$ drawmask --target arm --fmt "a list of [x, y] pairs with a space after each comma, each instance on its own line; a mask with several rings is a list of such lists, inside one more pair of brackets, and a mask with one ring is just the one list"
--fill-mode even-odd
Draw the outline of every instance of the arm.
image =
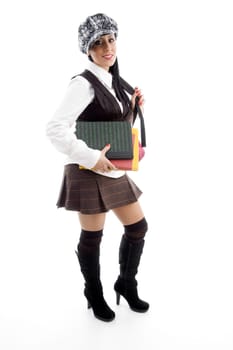
[[78, 140], [74, 134], [73, 127], [77, 118], [92, 100], [94, 96], [94, 92], [89, 82], [83, 77], [78, 76], [70, 82], [63, 100], [59, 107], [52, 118], [48, 123], [46, 129], [46, 134], [56, 149], [65, 154], [75, 163], [80, 164], [88, 168], [94, 167], [101, 155], [101, 151], [89, 148], [84, 141]]

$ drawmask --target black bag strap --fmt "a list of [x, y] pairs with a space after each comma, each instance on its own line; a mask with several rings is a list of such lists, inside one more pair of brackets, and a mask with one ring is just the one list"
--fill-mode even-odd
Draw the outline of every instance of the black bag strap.
[[[134, 113], [133, 124], [138, 114], [140, 120], [141, 138], [141, 143], [142, 147], [146, 147], [146, 135], [144, 117], [142, 111], [138, 103], [139, 99], [137, 96], [135, 102], [135, 107], [133, 113]], [[128, 93], [132, 95], [135, 91], [133, 87], [127, 82], [122, 78], [120, 78], [120, 81], [123, 87]]]

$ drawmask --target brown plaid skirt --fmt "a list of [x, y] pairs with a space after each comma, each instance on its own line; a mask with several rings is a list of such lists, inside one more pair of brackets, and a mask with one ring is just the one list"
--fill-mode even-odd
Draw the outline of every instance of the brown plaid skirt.
[[126, 174], [119, 178], [112, 178], [100, 175], [88, 170], [80, 170], [78, 164], [69, 164], [65, 166], [63, 179], [59, 197], [57, 203], [57, 207], [63, 207], [68, 210], [72, 210], [80, 212], [84, 214], [94, 214], [103, 212], [135, 202], [142, 193], [142, 192], [136, 185], [130, 177]]

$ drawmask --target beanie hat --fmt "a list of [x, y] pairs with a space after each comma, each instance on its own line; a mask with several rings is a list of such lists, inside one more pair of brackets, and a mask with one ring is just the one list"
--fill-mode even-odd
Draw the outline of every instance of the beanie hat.
[[87, 19], [79, 26], [78, 33], [78, 37], [80, 50], [84, 53], [87, 53], [91, 45], [92, 44], [99, 38], [104, 35], [111, 34], [115, 34], [116, 38], [117, 37], [118, 31], [118, 27], [116, 22], [111, 18], [101, 13], [100, 13], [87, 17]]

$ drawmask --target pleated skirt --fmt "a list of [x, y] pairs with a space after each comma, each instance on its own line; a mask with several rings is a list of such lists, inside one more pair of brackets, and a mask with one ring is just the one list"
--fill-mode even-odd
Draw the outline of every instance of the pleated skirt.
[[109, 210], [136, 202], [142, 192], [130, 177], [126, 174], [119, 178], [112, 178], [100, 175], [88, 170], [80, 170], [78, 164], [68, 164], [65, 165], [63, 178], [59, 196], [57, 203], [58, 208], [64, 207], [66, 209], [80, 212], [84, 214], [95, 214], [109, 211]]

